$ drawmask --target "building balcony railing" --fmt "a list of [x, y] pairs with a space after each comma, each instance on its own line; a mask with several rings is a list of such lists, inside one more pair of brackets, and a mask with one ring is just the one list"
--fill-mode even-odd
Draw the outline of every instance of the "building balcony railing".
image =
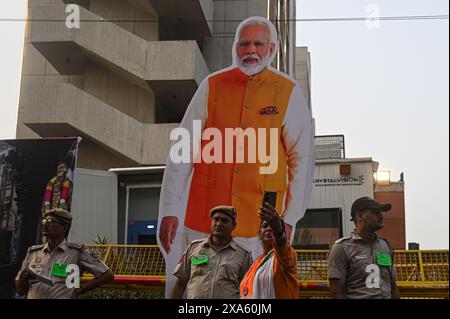
[[206, 37], [210, 37], [212, 33], [213, 7], [213, 0], [148, 0], [158, 15], [159, 16], [160, 40], [196, 40], [200, 42], [204, 42]]
[[39, 17], [47, 17], [44, 21], [30, 21], [30, 41], [61, 75], [84, 75], [88, 59], [113, 72], [122, 78], [131, 80], [143, 87], [148, 85], [163, 103], [176, 103], [175, 107], [187, 106], [199, 83], [210, 73], [196, 41], [147, 41], [105, 20], [80, 6], [81, 23], [79, 28], [68, 29], [65, 23], [65, 5], [42, 5], [33, 8], [33, 15]]
[[87, 138], [108, 148], [124, 156], [138, 165], [147, 165], [164, 163], [166, 155], [169, 150], [170, 142], [169, 138], [170, 130], [178, 126], [178, 124], [148, 124], [142, 123], [107, 104], [84, 91], [68, 83], [41, 86], [43, 85], [30, 86], [26, 98], [20, 101], [28, 111], [23, 114], [23, 123], [43, 137], [80, 136]]

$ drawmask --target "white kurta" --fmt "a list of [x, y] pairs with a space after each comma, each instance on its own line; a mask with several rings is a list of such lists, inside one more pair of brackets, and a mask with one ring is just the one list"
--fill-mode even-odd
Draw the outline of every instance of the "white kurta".
[[[299, 86], [295, 85], [292, 92], [282, 126], [282, 138], [286, 149], [288, 168], [288, 186], [284, 206], [284, 219], [286, 223], [294, 227], [304, 215], [310, 200], [314, 170], [314, 162], [312, 118], [305, 98]], [[193, 163], [174, 164], [168, 155], [162, 186], [159, 210], [160, 219], [166, 216], [175, 216], [179, 218], [179, 225], [184, 224], [184, 218], [193, 170]], [[190, 103], [180, 126], [188, 130], [192, 139], [193, 133], [193, 120], [201, 120], [203, 130], [208, 114], [208, 79], [204, 79]], [[200, 146], [200, 138], [198, 135], [190, 148], [190, 159], [195, 158], [193, 152], [195, 142], [197, 150]], [[283, 73], [270, 69], [276, 72], [286, 77]]]
[[274, 257], [273, 253], [269, 260], [264, 263], [258, 270], [255, 275], [253, 286], [253, 294], [250, 299], [276, 299], [275, 291], [274, 276]]

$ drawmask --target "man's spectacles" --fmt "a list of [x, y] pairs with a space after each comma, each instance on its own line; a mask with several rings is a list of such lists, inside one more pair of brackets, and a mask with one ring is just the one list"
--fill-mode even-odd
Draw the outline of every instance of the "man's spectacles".
[[268, 44], [267, 42], [256, 40], [258, 41], [251, 42], [253, 41], [242, 40], [238, 42], [238, 46], [242, 48], [247, 48], [253, 43], [254, 46], [258, 49], [264, 49]]
[[58, 223], [58, 221], [49, 217], [47, 218], [43, 218], [41, 223], [43, 224], [41, 225], [50, 225], [56, 223]]

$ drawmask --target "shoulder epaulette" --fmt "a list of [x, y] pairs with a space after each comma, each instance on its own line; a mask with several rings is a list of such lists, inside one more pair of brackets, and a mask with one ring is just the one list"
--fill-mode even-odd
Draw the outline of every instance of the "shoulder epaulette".
[[394, 251], [394, 249], [391, 244], [388, 240], [382, 237], [378, 237], [378, 239], [383, 240], [385, 241], [391, 250], [393, 253]]
[[201, 239], [194, 240], [189, 244], [191, 245], [204, 242], [204, 241], [208, 239], [206, 238]]
[[84, 246], [83, 244], [73, 243], [69, 243], [67, 244], [69, 248], [71, 248], [81, 250], [85, 247]]
[[252, 253], [250, 249], [247, 247], [241, 244], [236, 242], [235, 240], [234, 243], [234, 244], [245, 251], [251, 254]]
[[348, 235], [348, 236], [343, 237], [335, 241], [336, 244], [338, 244], [344, 241], [352, 238], [352, 235]]
[[29, 252], [42, 249], [45, 245], [41, 244], [42, 245], [36, 245], [29, 247]]

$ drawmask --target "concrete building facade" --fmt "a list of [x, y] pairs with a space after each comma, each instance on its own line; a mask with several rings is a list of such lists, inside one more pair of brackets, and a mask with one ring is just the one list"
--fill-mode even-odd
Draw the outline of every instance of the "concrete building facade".
[[[307, 103], [310, 108], [312, 107], [311, 98], [311, 60], [310, 53], [307, 47], [296, 47], [295, 54], [295, 67], [294, 72], [296, 81], [299, 86], [302, 90], [306, 99]], [[310, 111], [312, 112], [312, 108]]]
[[329, 249], [335, 240], [351, 233], [355, 226], [351, 218], [351, 208], [354, 201], [360, 197], [369, 196], [380, 202], [392, 204], [392, 209], [384, 215], [384, 227], [377, 234], [388, 239], [395, 249], [406, 249], [404, 186], [403, 177], [398, 181], [392, 181], [388, 178], [380, 179], [379, 164], [370, 157], [362, 158], [348, 158], [345, 154], [345, 140], [343, 135], [315, 136], [315, 166], [312, 195], [305, 217], [297, 223], [294, 244], [297, 248], [312, 249]]
[[[329, 249], [335, 240], [350, 233], [356, 227], [350, 216], [352, 203], [359, 197], [369, 196], [380, 202], [392, 204], [392, 209], [384, 215], [383, 229], [376, 233], [389, 240], [395, 249], [406, 249], [404, 183], [400, 181], [390, 181], [381, 183], [373, 178], [378, 168], [378, 163], [370, 158], [361, 158], [321, 159], [316, 160], [312, 197], [306, 215], [297, 225], [296, 237], [294, 243], [297, 247], [307, 249]], [[347, 171], [342, 171], [343, 166]]]
[[384, 215], [384, 228], [379, 233], [380, 236], [388, 238], [395, 249], [407, 249], [406, 240], [406, 225], [405, 202], [405, 184], [403, 180], [397, 181], [389, 181], [386, 183], [376, 183], [374, 190], [374, 197], [376, 201], [390, 203], [392, 204], [392, 208], [390, 212]]

